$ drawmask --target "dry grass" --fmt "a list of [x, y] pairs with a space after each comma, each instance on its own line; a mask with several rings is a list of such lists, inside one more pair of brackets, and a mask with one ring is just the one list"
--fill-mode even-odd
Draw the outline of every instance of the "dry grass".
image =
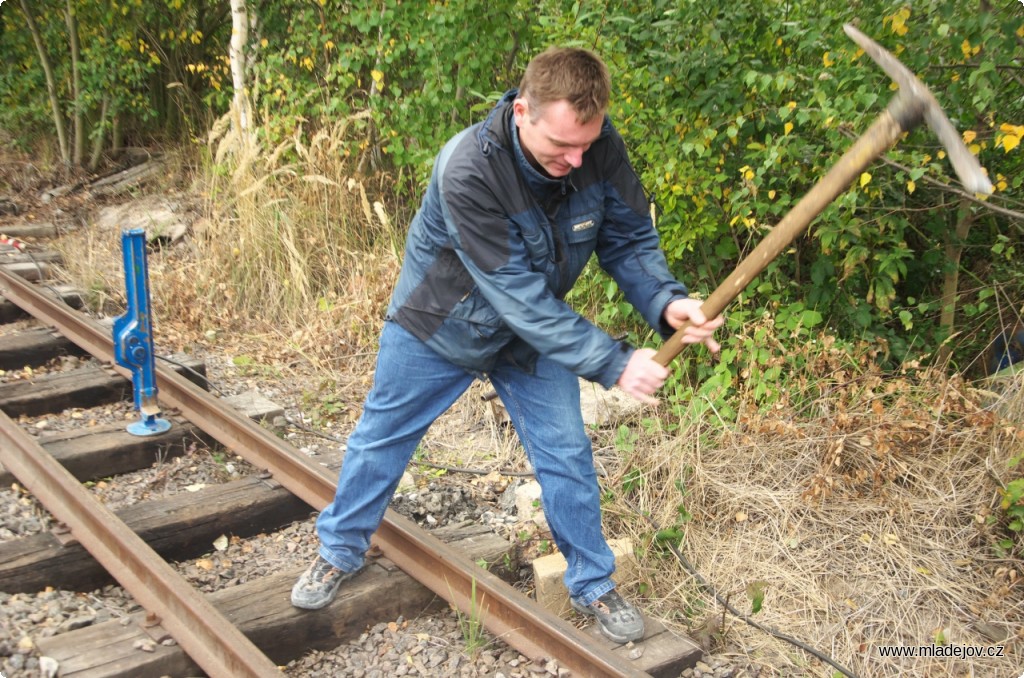
[[399, 266], [402, 232], [392, 221], [383, 200], [371, 200], [364, 180], [354, 175], [354, 164], [348, 160], [348, 145], [363, 116], [355, 116], [309, 134], [299, 126], [290, 137], [271, 146], [260, 142], [265, 133], [243, 143], [222, 127], [211, 133], [210, 148], [213, 156], [201, 181], [207, 197], [207, 215], [195, 228], [197, 256], [193, 266], [179, 272], [180, 288], [191, 289], [201, 308], [215, 307], [234, 321], [262, 323], [281, 342], [315, 364], [326, 366], [374, 344]]
[[[301, 128], [271, 147], [258, 140], [268, 136], [262, 132], [243, 144], [223, 124], [213, 131], [199, 174], [192, 178], [194, 190], [202, 196], [201, 217], [193, 223], [189, 239], [149, 259], [151, 298], [163, 339], [180, 350], [243, 333], [263, 338], [249, 352], [265, 347], [264, 354], [250, 356], [260, 363], [307, 361], [323, 372], [326, 379], [335, 378], [353, 357], [372, 352], [399, 267], [403, 231], [390, 218], [384, 177], [370, 190], [364, 178], [356, 177], [346, 151], [361, 118], [357, 116], [309, 134]], [[124, 275], [120, 255], [120, 232], [90, 227], [64, 238], [65, 278], [89, 291], [91, 308], [112, 314], [123, 308]]]
[[[996, 555], [997, 526], [988, 524], [998, 511], [1000, 483], [1017, 476], [1008, 465], [1024, 451], [1024, 406], [1019, 375], [995, 410], [982, 408], [964, 384], [927, 371], [896, 383], [878, 378], [846, 387], [835, 383], [803, 417], [752, 415], [721, 435], [696, 428], [639, 441], [645, 452], [632, 455], [609, 483], [618, 490], [629, 468], [642, 468], [646, 482], [628, 498], [611, 506], [619, 527], [650, 552], [641, 561], [654, 608], [686, 628], [722, 615], [722, 608], [669, 553], [652, 545], [651, 527], [636, 518], [635, 508], [648, 511], [661, 526], [673, 525], [681, 502], [694, 517], [686, 526], [681, 551], [733, 606], [750, 613], [746, 586], [759, 581], [767, 583], [763, 609], [754, 620], [805, 642], [860, 676], [1006, 676], [1019, 674], [1022, 610], [1019, 559]], [[726, 615], [726, 630], [717, 639], [719, 649], [744, 655], [778, 675], [830, 676], [833, 669], [799, 649]], [[1006, 645], [1005, 659], [882, 659], [877, 647], [931, 645], [939, 640], [951, 645]], [[676, 478], [685, 482], [685, 497], [674, 485]]]

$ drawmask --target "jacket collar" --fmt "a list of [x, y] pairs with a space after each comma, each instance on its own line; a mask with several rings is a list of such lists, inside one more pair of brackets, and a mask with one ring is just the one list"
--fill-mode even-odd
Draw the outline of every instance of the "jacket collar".
[[480, 127], [477, 133], [477, 138], [481, 151], [485, 156], [489, 155], [494, 146], [512, 152], [512, 143], [509, 133], [508, 125], [504, 122], [512, 118], [512, 104], [518, 93], [517, 89], [507, 91], [490, 112]]

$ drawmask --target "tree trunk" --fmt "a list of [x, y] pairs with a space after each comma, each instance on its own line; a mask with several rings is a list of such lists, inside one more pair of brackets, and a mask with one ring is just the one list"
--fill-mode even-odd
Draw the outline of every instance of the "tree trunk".
[[[377, 129], [372, 117], [367, 124], [369, 130], [366, 148], [357, 165], [356, 174], [363, 174], [368, 163], [372, 169], [377, 169], [379, 165], [377, 161], [379, 151]], [[383, 18], [385, 11], [385, 6], [381, 7], [381, 21], [378, 27], [378, 41], [376, 59], [372, 72], [380, 72], [382, 68], [384, 34], [383, 29]], [[371, 77], [368, 99], [368, 107], [372, 110], [375, 100], [379, 95], [380, 88], [377, 78]]]
[[106, 135], [107, 120], [110, 106], [110, 95], [105, 95], [102, 101], [100, 115], [93, 142], [93, 146], [88, 168], [91, 173], [96, 170], [102, 157], [103, 145]]
[[[102, 99], [99, 120], [95, 127], [95, 131], [92, 149], [88, 166], [88, 171], [93, 172], [98, 168], [102, 155], [104, 143], [107, 137], [108, 126], [111, 124], [108, 121], [111, 116], [111, 96], [108, 90], [104, 95]], [[113, 44], [109, 21], [105, 21], [103, 27], [103, 33], [106, 44]]]
[[117, 111], [115, 111], [112, 117], [111, 144], [111, 152], [115, 155], [121, 151], [124, 143], [123, 136], [123, 126], [121, 114]]
[[[945, 251], [948, 269], [944, 277], [941, 304], [940, 327], [945, 330], [945, 337], [952, 337], [955, 330], [955, 318], [957, 302], [960, 262], [963, 249], [963, 244], [975, 219], [975, 215], [970, 206], [968, 199], [961, 198], [957, 215], [957, 222], [953, 234], [947, 233], [945, 243]], [[952, 351], [950, 343], [946, 342], [940, 346], [938, 354], [940, 362], [945, 362], [949, 358]]]
[[72, 72], [72, 87], [73, 91], [72, 112], [73, 129], [72, 154], [72, 161], [77, 168], [83, 164], [85, 142], [84, 115], [82, 100], [80, 64], [80, 48], [77, 15], [74, 6], [74, 0], [66, 0], [66, 10], [65, 17], [68, 30]]
[[48, 92], [62, 160], [66, 166], [71, 166], [71, 157], [69, 151], [63, 117], [60, 107], [56, 86], [51, 65], [40, 33], [26, 0], [20, 0], [20, 4], [38, 52], [46, 80]]
[[229, 51], [234, 93], [232, 123], [240, 141], [247, 136], [250, 123], [249, 116], [248, 101], [245, 90], [246, 86], [246, 59], [245, 52], [248, 36], [248, 16], [245, 0], [231, 0], [232, 26], [232, 34]]

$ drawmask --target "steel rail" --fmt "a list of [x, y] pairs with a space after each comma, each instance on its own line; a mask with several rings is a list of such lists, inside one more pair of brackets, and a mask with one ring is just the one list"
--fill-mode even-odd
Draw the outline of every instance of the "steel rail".
[[75, 539], [122, 584], [146, 610], [159, 616], [161, 624], [203, 670], [211, 676], [269, 678], [280, 675], [280, 670], [238, 628], [233, 625], [200, 593], [157, 554], [137, 535], [83, 487], [80, 482], [5, 413], [0, 410], [0, 462], [60, 521], [67, 525]]
[[[467, 615], [475, 615], [492, 634], [529, 658], [553, 658], [576, 675], [591, 677], [606, 676], [648, 676], [605, 647], [597, 646], [580, 630], [522, 594], [496, 576], [390, 509], [372, 541], [401, 569]], [[157, 366], [158, 400], [176, 409], [226, 447], [259, 468], [268, 470], [279, 483], [318, 511], [333, 500], [337, 484], [333, 475], [304, 457], [272, 433], [229, 408], [223, 407], [218, 399], [170, 369]], [[0, 292], [36, 317], [51, 324], [72, 341], [96, 357], [111, 363], [114, 359], [112, 334], [90, 319], [39, 293], [33, 286], [0, 270]], [[128, 370], [114, 366], [121, 374], [130, 377]]]

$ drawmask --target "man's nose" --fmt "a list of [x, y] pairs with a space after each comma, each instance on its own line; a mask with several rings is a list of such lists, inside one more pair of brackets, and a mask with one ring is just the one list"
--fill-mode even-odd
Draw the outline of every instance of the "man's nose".
[[574, 168], [579, 168], [582, 163], [582, 156], [584, 152], [582, 148], [576, 148], [568, 151], [565, 155], [565, 161]]

